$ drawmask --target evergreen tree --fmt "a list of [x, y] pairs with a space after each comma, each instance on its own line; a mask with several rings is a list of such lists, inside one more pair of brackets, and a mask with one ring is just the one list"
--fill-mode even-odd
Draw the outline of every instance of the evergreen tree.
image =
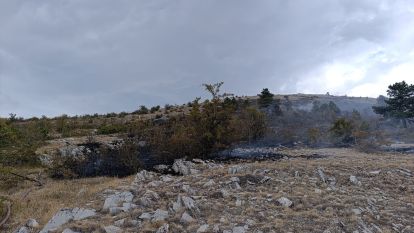
[[373, 109], [375, 113], [382, 115], [385, 117], [397, 118], [402, 120], [405, 128], [407, 125], [407, 119], [414, 117], [414, 85], [410, 85], [403, 81], [389, 86], [387, 91], [388, 99], [384, 100], [386, 104], [385, 106], [374, 106]]
[[264, 88], [261, 92], [261, 94], [258, 94], [259, 98], [259, 106], [263, 108], [265, 108], [272, 104], [273, 100], [273, 96], [275, 96], [267, 89], [269, 88]]

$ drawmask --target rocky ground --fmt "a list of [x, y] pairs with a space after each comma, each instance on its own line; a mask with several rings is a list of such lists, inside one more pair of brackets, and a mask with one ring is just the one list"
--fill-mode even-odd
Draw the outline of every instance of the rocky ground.
[[[142, 171], [136, 175], [131, 184], [130, 179], [125, 179], [128, 183], [100, 191], [80, 206], [68, 206], [59, 211], [46, 223], [32, 219], [18, 228], [17, 232], [65, 232], [104, 232], [108, 233], [133, 232], [221, 232], [225, 233], [260, 232], [357, 232], [365, 233], [386, 232], [414, 232], [414, 156], [401, 154], [364, 154], [351, 149], [312, 149], [290, 150], [282, 150], [282, 159], [272, 160], [267, 159], [260, 161], [244, 160], [216, 162], [196, 160], [192, 161], [177, 161], [172, 167], [164, 166], [156, 167], [161, 173]], [[181, 175], [170, 175], [171, 170]], [[81, 193], [77, 198], [83, 198]]]

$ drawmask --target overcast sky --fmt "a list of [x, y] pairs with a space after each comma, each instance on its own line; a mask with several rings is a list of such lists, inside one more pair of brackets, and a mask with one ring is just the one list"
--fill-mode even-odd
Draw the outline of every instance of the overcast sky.
[[202, 94], [201, 84], [225, 81], [224, 90], [240, 95], [256, 95], [265, 86], [275, 93], [325, 93], [375, 97], [384, 94], [389, 84], [403, 80], [414, 83], [414, 1], [384, 0], [182, 0], [53, 0], [46, 1], [0, 0], [0, 115], [7, 116], [9, 112], [22, 116], [55, 116], [63, 113], [76, 114], [133, 111], [143, 104], [148, 106], [169, 103], [185, 103]]

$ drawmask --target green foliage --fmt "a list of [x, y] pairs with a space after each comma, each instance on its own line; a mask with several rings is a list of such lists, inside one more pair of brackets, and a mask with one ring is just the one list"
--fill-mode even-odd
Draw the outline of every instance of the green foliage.
[[158, 105], [156, 106], [155, 106], [150, 109], [150, 113], [154, 113], [160, 110], [160, 106]]
[[144, 114], [148, 114], [149, 112], [148, 108], [146, 106], [142, 105], [141, 105], [139, 109], [139, 110], [133, 112], [133, 114], [140, 114], [140, 115]]
[[405, 119], [414, 117], [414, 85], [408, 84], [404, 81], [402, 81], [389, 86], [387, 92], [389, 99], [384, 99], [385, 106], [374, 106], [373, 109], [375, 113], [382, 115], [385, 117], [390, 117], [404, 120], [404, 124], [406, 127], [406, 123]]
[[117, 124], [111, 123], [113, 124], [105, 124], [98, 127], [98, 134], [105, 134], [103, 135], [119, 133], [124, 132], [127, 130], [126, 126], [123, 124]]
[[320, 116], [322, 120], [326, 121], [326, 120], [330, 121], [334, 120], [341, 114], [341, 110], [339, 108], [334, 102], [330, 101], [329, 103], [324, 103], [322, 104], [318, 101], [314, 101], [313, 104], [312, 113], [316, 114]]
[[331, 129], [330, 130], [333, 135], [336, 142], [338, 144], [344, 143], [345, 144], [349, 144], [354, 142], [353, 132], [354, 128], [353, 122], [344, 118], [339, 118], [339, 119], [335, 121]]
[[258, 94], [259, 98], [258, 102], [260, 107], [263, 108], [265, 108], [272, 104], [273, 100], [273, 96], [275, 96], [267, 89], [269, 88], [265, 88], [260, 92], [262, 93]]

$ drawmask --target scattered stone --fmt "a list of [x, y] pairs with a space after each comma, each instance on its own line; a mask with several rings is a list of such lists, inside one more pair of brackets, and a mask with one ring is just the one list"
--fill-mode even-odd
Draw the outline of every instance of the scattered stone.
[[162, 221], [168, 218], [169, 216], [168, 211], [163, 210], [159, 209], [158, 208], [155, 212], [151, 213], [147, 212], [143, 213], [139, 216], [139, 219], [145, 220], [149, 220], [153, 222]]
[[166, 176], [161, 176], [161, 180], [166, 183], [173, 181], [175, 180], [170, 176], [168, 175], [164, 175]]
[[373, 175], [377, 175], [381, 173], [381, 170], [376, 170], [374, 171], [370, 171], [369, 174]]
[[30, 228], [37, 228], [39, 227], [39, 223], [34, 219], [29, 219], [26, 223], [25, 225]]
[[186, 176], [187, 175], [193, 174], [196, 172], [191, 170], [194, 165], [192, 162], [181, 160], [183, 159], [176, 159], [173, 164], [172, 167], [173, 171], [178, 174]]
[[359, 186], [362, 184], [356, 177], [356, 176], [351, 175], [349, 179], [352, 184]]
[[39, 233], [47, 233], [50, 231], [56, 230], [56, 229], [70, 221], [74, 220], [75, 221], [80, 220], [91, 217], [96, 215], [96, 211], [93, 209], [73, 208], [75, 209], [62, 209], [55, 214], [52, 218], [44, 227]]
[[322, 190], [321, 189], [315, 188], [315, 193], [320, 194], [322, 193]]
[[14, 232], [17, 233], [30, 233], [29, 229], [25, 226], [21, 227], [16, 231]]
[[327, 178], [322, 168], [318, 168], [317, 171], [318, 174], [320, 178], [323, 183], [326, 183], [327, 179]]
[[185, 211], [182, 215], [181, 219], [180, 220], [181, 223], [185, 224], [189, 224], [195, 221], [196, 220], [192, 217], [186, 212]]
[[247, 171], [248, 169], [248, 167], [243, 165], [234, 165], [236, 166], [232, 166], [228, 168], [228, 174], [234, 174], [243, 173]]
[[103, 210], [109, 210], [109, 208], [114, 207], [118, 207], [124, 203], [128, 203], [132, 202], [133, 198], [133, 194], [130, 192], [126, 191], [126, 192], [117, 193], [112, 195], [107, 198], [106, 199], [104, 203]]
[[245, 227], [240, 226], [236, 226], [238, 227], [235, 227], [232, 229], [232, 233], [245, 233], [246, 231]]
[[282, 197], [277, 200], [277, 201], [279, 204], [280, 205], [284, 207], [289, 207], [293, 206], [293, 202], [287, 198], [286, 197]]
[[272, 178], [268, 176], [264, 176], [263, 179], [261, 179], [259, 183], [263, 184], [264, 183], [272, 179]]
[[207, 224], [203, 224], [205, 225], [202, 225], [198, 228], [196, 232], [199, 233], [205, 233], [209, 231], [207, 231], [209, 227], [209, 225]]
[[162, 164], [160, 165], [158, 165], [154, 166], [154, 170], [155, 170], [160, 173], [165, 173], [163, 174], [170, 172], [171, 170], [170, 166], [169, 166]]
[[214, 180], [211, 179], [202, 186], [204, 187], [210, 187], [215, 185], [216, 184]]
[[120, 227], [124, 226], [126, 219], [124, 218], [119, 220], [118, 220], [114, 222], [114, 225], [118, 227]]
[[181, 198], [180, 198], [185, 208], [193, 213], [198, 213], [200, 212], [196, 205], [194, 200], [192, 198], [185, 196], [181, 196]]
[[147, 190], [142, 196], [139, 200], [139, 203], [143, 206], [147, 207], [151, 206], [157, 201], [161, 198], [159, 196], [156, 192], [149, 190]]
[[158, 209], [153, 213], [151, 221], [155, 222], [160, 221], [162, 221], [168, 218], [169, 214], [167, 213], [169, 212], [164, 210]]
[[121, 233], [122, 231], [122, 229], [116, 226], [111, 225], [109, 226], [104, 227], [105, 232], [108, 233]]
[[168, 233], [169, 231], [169, 224], [165, 224], [159, 228], [156, 232], [157, 233]]
[[70, 229], [71, 228], [67, 228], [63, 230], [62, 233], [82, 233], [80, 232], [76, 232]]
[[352, 212], [356, 215], [361, 215], [362, 211], [360, 209], [354, 208], [356, 209], [352, 209]]

